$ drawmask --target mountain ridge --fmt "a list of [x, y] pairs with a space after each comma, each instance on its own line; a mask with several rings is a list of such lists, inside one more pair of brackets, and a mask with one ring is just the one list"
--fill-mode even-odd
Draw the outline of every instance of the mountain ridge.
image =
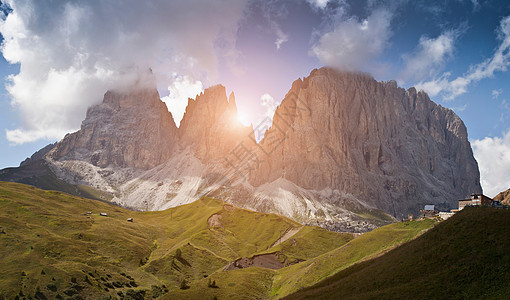
[[194, 99], [190, 98], [179, 129], [154, 88], [130, 89], [126, 92], [107, 92], [102, 104], [90, 108], [81, 130], [67, 136], [43, 157], [58, 178], [75, 185], [87, 185], [112, 195], [112, 201], [127, 207], [144, 210], [159, 210], [188, 203], [205, 195], [212, 195], [240, 206], [264, 212], [275, 212], [307, 224], [318, 224], [332, 230], [363, 232], [395, 220], [381, 211], [399, 218], [415, 213], [426, 204], [435, 204], [442, 209], [455, 208], [455, 201], [473, 192], [481, 192], [478, 167], [474, 159], [463, 122], [455, 113], [432, 102], [424, 92], [399, 88], [394, 81], [378, 82], [368, 74], [339, 72], [329, 68], [314, 69], [308, 77], [296, 80], [276, 110], [272, 125], [258, 144], [254, 139], [254, 128], [238, 123], [234, 93], [227, 97], [225, 86], [219, 85], [208, 88]]

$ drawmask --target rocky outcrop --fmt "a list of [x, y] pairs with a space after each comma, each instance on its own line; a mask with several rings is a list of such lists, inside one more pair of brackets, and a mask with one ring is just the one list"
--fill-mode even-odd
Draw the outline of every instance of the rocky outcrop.
[[51, 143], [53, 144], [48, 144], [48, 145], [35, 152], [31, 157], [27, 158], [23, 161], [20, 163], [20, 167], [26, 166], [31, 164], [32, 163], [42, 159], [45, 155], [55, 147], [57, 143]]
[[410, 211], [416, 211], [427, 203], [435, 204], [445, 208], [454, 206], [454, 202], [472, 192], [480, 192], [479, 171], [468, 140], [465, 125], [455, 113], [432, 102], [423, 91], [418, 92], [413, 88], [406, 90], [397, 87], [396, 82], [378, 82], [368, 75], [338, 72], [327, 68], [312, 71], [308, 78], [297, 80], [276, 111], [272, 125], [260, 143], [262, 161], [249, 180], [255, 187], [282, 177], [301, 187], [314, 190], [335, 189], [354, 195], [357, 199], [400, 217]]
[[155, 84], [148, 84], [144, 82], [135, 84], [128, 91], [108, 91], [104, 96], [103, 103], [90, 107], [79, 131], [67, 135], [49, 154], [53, 160], [76, 160], [85, 161], [95, 166], [103, 168], [110, 166], [117, 167], [129, 167], [143, 169], [150, 169], [163, 163], [170, 158], [178, 142], [177, 129], [173, 118], [166, 105], [160, 99]]
[[502, 192], [501, 192], [493, 198], [493, 200], [498, 201], [505, 205], [510, 205], [510, 189], [507, 190]]
[[190, 147], [194, 150], [196, 157], [204, 161], [220, 160], [226, 157], [236, 146], [241, 141], [249, 136], [253, 129], [242, 125], [238, 120], [238, 115], [235, 97], [233, 91], [227, 101], [225, 86], [217, 85], [212, 87], [208, 88], [194, 99], [188, 99], [188, 104], [179, 129], [179, 135], [182, 147]]

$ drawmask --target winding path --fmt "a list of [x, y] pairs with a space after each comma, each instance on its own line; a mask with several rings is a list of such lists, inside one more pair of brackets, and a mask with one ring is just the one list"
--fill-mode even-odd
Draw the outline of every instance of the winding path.
[[271, 248], [280, 244], [284, 242], [293, 236], [301, 230], [304, 226], [300, 226], [302, 227], [296, 227], [288, 229], [281, 237], [282, 238], [277, 239], [277, 241], [268, 248]]

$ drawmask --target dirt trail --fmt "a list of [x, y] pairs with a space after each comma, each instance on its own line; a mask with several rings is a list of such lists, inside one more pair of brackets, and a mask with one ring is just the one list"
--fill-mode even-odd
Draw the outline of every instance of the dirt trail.
[[303, 226], [299, 227], [291, 228], [284, 233], [275, 243], [271, 245], [268, 249], [278, 245], [284, 242], [293, 236], [303, 228]]

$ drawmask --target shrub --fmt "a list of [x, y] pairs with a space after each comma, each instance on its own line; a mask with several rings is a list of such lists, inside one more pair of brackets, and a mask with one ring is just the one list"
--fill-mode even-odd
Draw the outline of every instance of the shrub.
[[147, 257], [143, 258], [141, 258], [139, 262], [139, 266], [143, 266], [147, 263], [149, 258]]
[[138, 290], [136, 291], [132, 289], [128, 289], [125, 294], [126, 299], [141, 300], [143, 300], [145, 297], [145, 291], [141, 290]]
[[189, 289], [190, 287], [187, 283], [185, 279], [182, 279], [181, 283], [180, 284], [180, 289], [185, 290], [185, 289]]
[[208, 287], [211, 288], [218, 288], [218, 286], [216, 284], [215, 280], [212, 280], [212, 282], [210, 277], [208, 280]]
[[72, 296], [76, 294], [78, 294], [78, 292], [75, 288], [71, 287], [70, 287], [63, 291], [64, 294], [68, 296]]
[[111, 289], [115, 289], [115, 287], [110, 283], [108, 282], [104, 284], [104, 286]]
[[51, 292], [56, 292], [57, 290], [57, 286], [55, 284], [51, 283], [46, 286], [48, 290], [53, 291]]
[[36, 299], [43, 300], [47, 300], [47, 298], [40, 290], [39, 286], [37, 286], [36, 291], [34, 297]]
[[157, 298], [163, 295], [164, 293], [161, 287], [154, 285], [152, 285], [151, 288], [152, 298]]

